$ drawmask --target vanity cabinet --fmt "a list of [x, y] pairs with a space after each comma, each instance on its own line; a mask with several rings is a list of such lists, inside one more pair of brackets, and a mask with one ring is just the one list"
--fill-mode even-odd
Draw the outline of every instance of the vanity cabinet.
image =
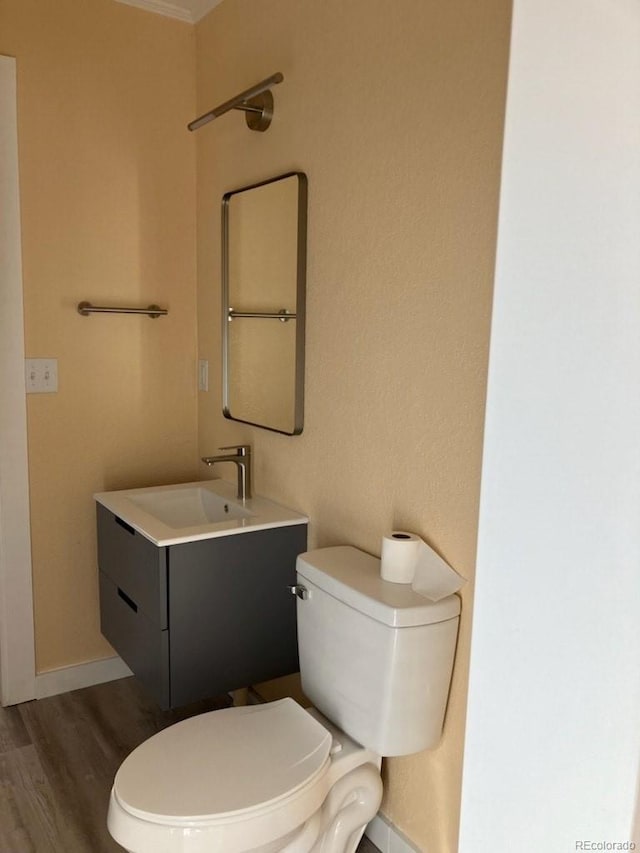
[[239, 533], [159, 547], [99, 503], [97, 509], [101, 631], [162, 708], [176, 707], [297, 671], [298, 665], [295, 599], [288, 588], [296, 583], [295, 563], [297, 555], [306, 550], [307, 523]]

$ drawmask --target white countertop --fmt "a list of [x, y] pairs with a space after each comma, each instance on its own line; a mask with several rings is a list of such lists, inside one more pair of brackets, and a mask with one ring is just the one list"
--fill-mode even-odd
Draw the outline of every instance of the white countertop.
[[[304, 515], [260, 496], [256, 496], [243, 502], [237, 499], [235, 486], [224, 480], [216, 479], [196, 482], [96, 493], [94, 499], [156, 545], [165, 546], [262, 530], [308, 523], [308, 518]], [[226, 501], [231, 509], [237, 508], [245, 513], [247, 517], [226, 519], [222, 521], [200, 523], [192, 526], [171, 526], [137, 504], [134, 499], [142, 497], [143, 501], [158, 496], [160, 500], [168, 492], [177, 492], [194, 489], [203, 489]]]

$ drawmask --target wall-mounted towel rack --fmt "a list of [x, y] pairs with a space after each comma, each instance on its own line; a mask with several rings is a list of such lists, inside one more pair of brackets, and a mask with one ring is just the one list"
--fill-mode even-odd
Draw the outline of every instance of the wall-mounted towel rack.
[[296, 319], [297, 314], [289, 312], [287, 309], [282, 309], [277, 312], [240, 312], [236, 311], [232, 308], [228, 308], [228, 320], [230, 321], [236, 318], [255, 318], [278, 319], [282, 322], [286, 322], [290, 319]]
[[154, 304], [150, 305], [146, 308], [119, 307], [97, 306], [93, 306], [90, 302], [84, 301], [78, 304], [77, 309], [78, 313], [84, 316], [88, 316], [92, 313], [129, 314], [144, 314], [153, 319], [168, 314], [168, 309], [163, 309]]

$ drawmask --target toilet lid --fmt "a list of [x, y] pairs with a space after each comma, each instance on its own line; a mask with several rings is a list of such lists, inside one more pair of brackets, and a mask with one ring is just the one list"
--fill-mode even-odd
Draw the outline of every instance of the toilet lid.
[[114, 792], [124, 808], [148, 821], [168, 819], [180, 821], [220, 818], [266, 806], [302, 787], [325, 767], [332, 742], [331, 734], [291, 698], [265, 704], [219, 710], [190, 718], [161, 731], [135, 749], [121, 765], [114, 782]]

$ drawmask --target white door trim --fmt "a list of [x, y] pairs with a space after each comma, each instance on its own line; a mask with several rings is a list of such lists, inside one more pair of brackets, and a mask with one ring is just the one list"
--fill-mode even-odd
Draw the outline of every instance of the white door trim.
[[35, 698], [35, 657], [30, 532], [24, 352], [23, 308], [16, 101], [16, 62], [13, 57], [0, 56], [0, 700], [4, 706]]

